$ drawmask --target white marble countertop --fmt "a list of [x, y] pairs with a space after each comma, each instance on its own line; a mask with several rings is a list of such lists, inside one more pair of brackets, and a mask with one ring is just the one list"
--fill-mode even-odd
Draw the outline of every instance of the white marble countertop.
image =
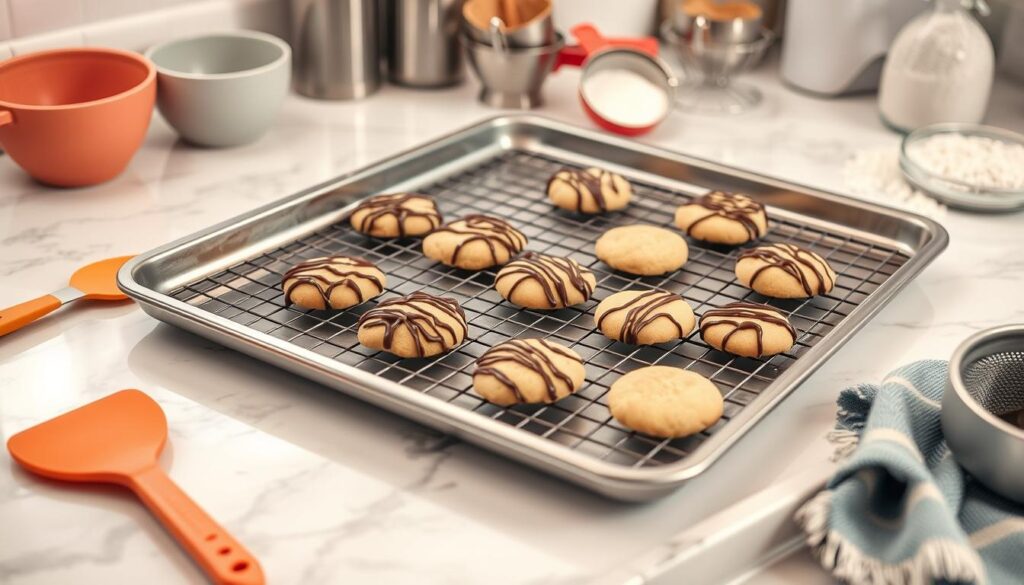
[[[130, 304], [111, 306], [81, 303], [0, 341], [0, 435], [4, 440], [20, 430], [124, 387], [142, 388], [164, 406], [172, 435], [162, 462], [172, 477], [255, 553], [272, 583], [579, 583], [623, 568], [685, 527], [800, 468], [825, 460], [830, 449], [822, 437], [833, 421], [833, 397], [848, 383], [875, 378], [908, 359], [946, 356], [970, 331], [1024, 319], [1023, 215], [983, 216], [950, 212], [943, 221], [951, 236], [951, 247], [818, 372], [709, 471], [667, 498], [645, 505], [617, 504], [503, 459], [155, 321]], [[230, 150], [200, 150], [182, 144], [158, 117], [144, 145], [125, 174], [108, 184], [84, 190], [51, 190], [32, 182], [6, 157], [0, 158], [0, 307], [60, 288], [75, 268], [89, 261], [148, 249], [496, 113], [474, 102], [476, 83], [471, 80], [459, 88], [425, 93], [390, 87], [362, 102], [319, 102], [290, 97], [274, 130], [257, 144]], [[0, 455], [0, 583], [203, 582], [202, 574], [140, 505], [118, 488], [76, 488], [36, 479], [15, 466], [4, 449]], [[766, 104], [750, 114], [725, 119], [675, 114], [644, 142], [826, 189], [843, 190], [843, 162], [858, 148], [898, 144], [898, 137], [880, 126], [871, 96], [826, 101], [803, 96], [779, 85], [771, 63], [751, 77], [766, 93]], [[548, 82], [542, 114], [589, 127], [575, 100], [576, 71], [562, 71]], [[1024, 131], [1024, 88], [998, 83], [989, 122]]]

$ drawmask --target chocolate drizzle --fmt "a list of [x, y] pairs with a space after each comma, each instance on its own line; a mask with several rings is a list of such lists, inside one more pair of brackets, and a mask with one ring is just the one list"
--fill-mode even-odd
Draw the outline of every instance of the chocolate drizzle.
[[680, 296], [666, 291], [656, 290], [650, 290], [629, 300], [626, 304], [610, 309], [602, 314], [597, 321], [597, 325], [600, 330], [604, 320], [613, 314], [625, 310], [626, 312], [619, 337], [622, 342], [630, 344], [637, 344], [641, 333], [647, 326], [661, 318], [668, 319], [677, 329], [679, 338], [685, 337], [687, 333], [684, 325], [666, 311], [658, 311], [663, 307], [675, 301], [682, 301]]
[[784, 327], [795, 343], [797, 336], [796, 332], [792, 325], [773, 308], [767, 305], [743, 302], [733, 302], [718, 308], [709, 310], [701, 316], [700, 331], [702, 338], [712, 327], [726, 325], [734, 327], [723, 338], [721, 342], [722, 349], [727, 351], [728, 342], [735, 333], [745, 330], [752, 330], [756, 332], [757, 348], [757, 356], [760, 357], [764, 352], [763, 342], [764, 330], [761, 323], [767, 323]]
[[[406, 233], [406, 221], [411, 218], [425, 218], [430, 224], [430, 231], [441, 225], [442, 217], [431, 198], [424, 195], [412, 193], [378, 195], [365, 200], [353, 210], [352, 215], [353, 220], [359, 212], [368, 211], [357, 221], [353, 222], [353, 226], [358, 232], [370, 234], [375, 229], [377, 222], [383, 218], [390, 216], [395, 218], [400, 237], [404, 237]], [[415, 201], [425, 201], [429, 203], [429, 208], [419, 209], [405, 205]]]
[[[286, 308], [293, 303], [291, 294], [300, 285], [312, 285], [318, 290], [323, 300], [325, 309], [332, 307], [330, 299], [334, 289], [343, 286], [352, 291], [360, 303], [366, 300], [362, 289], [359, 285], [359, 281], [371, 283], [377, 290], [377, 295], [384, 290], [384, 283], [376, 274], [351, 269], [351, 267], [367, 267], [376, 268], [374, 264], [362, 258], [346, 256], [332, 256], [306, 260], [290, 268], [282, 278]], [[326, 271], [336, 279], [316, 273], [318, 271]]]
[[[393, 298], [382, 302], [362, 315], [358, 321], [358, 328], [384, 327], [383, 348], [389, 351], [393, 344], [395, 332], [401, 327], [406, 327], [416, 346], [416, 356], [421, 357], [427, 356], [424, 345], [427, 342], [437, 342], [445, 352], [461, 342], [468, 333], [464, 311], [455, 299], [436, 296], [421, 292], [415, 292], [404, 297]], [[454, 327], [426, 307], [435, 309], [456, 322], [461, 333]], [[447, 339], [442, 332], [447, 332], [451, 339]]]
[[[615, 175], [608, 171], [596, 168], [584, 170], [580, 170], [564, 167], [551, 176], [547, 184], [547, 192], [550, 193], [552, 184], [557, 180], [562, 181], [574, 190], [576, 198], [576, 211], [583, 213], [585, 192], [588, 192], [601, 212], [607, 211], [607, 202], [602, 189], [605, 177], [609, 177], [608, 184], [612, 194], [621, 195], [615, 183]], [[590, 172], [594, 170], [597, 174]]]
[[[584, 269], [576, 262], [567, 258], [557, 257], [532, 252], [528, 252], [509, 264], [499, 272], [495, 281], [496, 286], [502, 279], [518, 277], [506, 296], [510, 301], [519, 286], [524, 282], [532, 280], [542, 287], [549, 308], [564, 307], [588, 300], [593, 292], [594, 285], [585, 278], [584, 274], [591, 274], [589, 270]], [[569, 297], [569, 286], [582, 296], [582, 300], [575, 301]]]
[[[779, 268], [798, 280], [806, 295], [824, 294], [830, 291], [835, 285], [835, 280], [827, 264], [820, 256], [798, 246], [786, 243], [779, 243], [746, 250], [740, 254], [738, 261], [749, 258], [764, 261], [766, 264], [755, 271], [751, 277], [749, 285], [753, 289], [758, 277], [767, 270], [771, 268]], [[805, 273], [804, 268], [811, 271], [817, 278], [817, 287], [812, 287]]]
[[466, 245], [474, 241], [483, 241], [488, 247], [494, 265], [501, 263], [498, 258], [496, 245], [503, 247], [509, 258], [519, 253], [526, 245], [527, 239], [523, 234], [506, 222], [498, 218], [477, 214], [473, 214], [436, 229], [431, 235], [442, 233], [449, 233], [468, 236], [460, 241], [455, 247], [447, 264], [456, 265], [460, 254]]
[[477, 368], [473, 375], [491, 375], [510, 389], [518, 402], [525, 402], [526, 399], [517, 383], [502, 371], [499, 364], [511, 362], [522, 366], [540, 375], [544, 383], [549, 401], [554, 401], [559, 398], [555, 381], [561, 381], [571, 393], [574, 387], [573, 379], [563, 371], [559, 369], [545, 352], [532, 345], [529, 341], [535, 341], [551, 352], [573, 360], [582, 364], [582, 360], [572, 351], [542, 339], [521, 340], [513, 339], [493, 347], [483, 354], [477, 361]]
[[735, 221], [744, 227], [750, 240], [763, 236], [762, 227], [753, 219], [759, 215], [764, 216], [764, 206], [743, 194], [732, 194], [720, 191], [713, 191], [693, 201], [690, 205], [697, 205], [712, 212], [698, 219], [689, 225], [686, 230], [687, 235], [691, 235], [695, 227], [707, 220], [714, 217], [720, 217]]

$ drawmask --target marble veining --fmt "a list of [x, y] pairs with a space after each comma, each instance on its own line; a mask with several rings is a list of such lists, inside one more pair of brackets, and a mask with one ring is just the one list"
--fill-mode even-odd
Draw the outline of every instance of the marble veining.
[[[612, 502], [153, 320], [130, 304], [81, 304], [0, 341], [0, 438], [123, 387], [141, 387], [161, 404], [170, 420], [171, 444], [161, 460], [171, 476], [257, 555], [272, 583], [476, 583], [563, 584], [591, 582], [661, 548], [673, 555], [673, 534], [811, 463], [825, 461], [830, 451], [823, 437], [834, 416], [833, 398], [844, 385], [878, 377], [905, 360], [946, 356], [971, 331], [1023, 318], [1021, 240], [1024, 216], [983, 216], [950, 211], [942, 221], [951, 234], [951, 247], [826, 364], [707, 473], [663, 500], [640, 506]], [[51, 190], [29, 181], [8, 158], [0, 158], [0, 303], [6, 306], [61, 287], [75, 267], [94, 259], [149, 249], [496, 113], [475, 103], [473, 81], [452, 90], [417, 92], [391, 87], [363, 102], [319, 102], [291, 96], [276, 127], [259, 143], [230, 150], [193, 149], [183, 144], [155, 117], [146, 143], [124, 175], [105, 185], [79, 190]], [[16, 585], [96, 582], [203, 583], [203, 576], [143, 508], [117, 487], [76, 488], [36, 479], [19, 468], [0, 452], [0, 583]], [[645, 142], [825, 189], [841, 190], [845, 159], [861, 148], [898, 145], [899, 138], [882, 127], [870, 96], [823, 102], [782, 88], [771, 63], [751, 77], [766, 93], [766, 105], [749, 115], [712, 119], [675, 112]], [[575, 98], [576, 71], [560, 71], [546, 84], [547, 107], [537, 113], [588, 126]], [[989, 121], [1021, 131], [1024, 89], [998, 82]]]

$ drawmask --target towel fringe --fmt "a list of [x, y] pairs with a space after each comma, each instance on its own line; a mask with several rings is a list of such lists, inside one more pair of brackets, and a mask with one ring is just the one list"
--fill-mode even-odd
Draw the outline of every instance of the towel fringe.
[[890, 564], [869, 556], [837, 532], [828, 528], [828, 518], [832, 501], [832, 491], [824, 490], [809, 500], [796, 511], [795, 519], [805, 532], [807, 543], [823, 566], [839, 579], [852, 583], [872, 583], [878, 585], [915, 585], [943, 580], [955, 582], [982, 584], [986, 582], [983, 564], [976, 551], [964, 545], [946, 539], [934, 539], [923, 542], [914, 556], [898, 564]]
[[858, 431], [843, 429], [837, 429], [829, 432], [826, 436], [828, 441], [834, 445], [835, 449], [831, 458], [832, 461], [838, 461], [851, 455], [859, 445], [860, 435]]

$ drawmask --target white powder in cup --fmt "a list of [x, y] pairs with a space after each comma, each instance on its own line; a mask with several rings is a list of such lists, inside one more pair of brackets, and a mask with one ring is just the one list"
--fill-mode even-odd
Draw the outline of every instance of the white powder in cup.
[[583, 96], [587, 103], [598, 115], [607, 120], [624, 126], [639, 127], [655, 124], [665, 116], [669, 108], [669, 98], [663, 89], [639, 74], [625, 69], [608, 69], [597, 71], [585, 77], [581, 87]]
[[944, 178], [968, 184], [983, 189], [1024, 190], [1024, 146], [980, 136], [972, 136], [955, 133], [943, 133], [924, 138], [910, 145], [907, 150], [908, 157], [929, 172]]

